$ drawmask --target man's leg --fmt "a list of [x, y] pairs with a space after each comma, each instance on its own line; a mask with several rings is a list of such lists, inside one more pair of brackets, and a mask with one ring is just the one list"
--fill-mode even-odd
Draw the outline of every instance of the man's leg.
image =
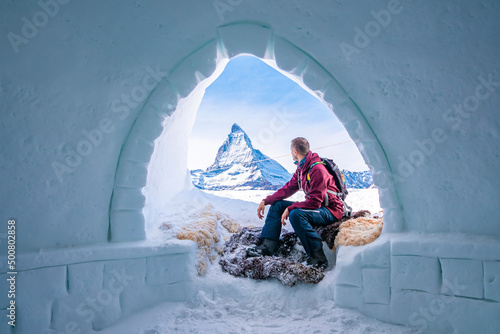
[[281, 233], [281, 218], [286, 208], [287, 208], [294, 203], [291, 201], [281, 200], [271, 205], [269, 211], [265, 220], [265, 224], [262, 230], [260, 238], [263, 238], [278, 241]]
[[273, 255], [277, 245], [281, 232], [281, 217], [286, 208], [294, 202], [288, 201], [278, 201], [272, 205], [265, 220], [265, 224], [261, 232], [260, 238], [262, 242], [259, 246], [247, 248], [247, 255], [252, 257], [266, 255]]
[[309, 258], [313, 260], [312, 264], [327, 265], [326, 257], [322, 249], [322, 240], [318, 234], [313, 228], [312, 225], [328, 225], [333, 223], [337, 220], [326, 207], [320, 207], [319, 209], [315, 210], [294, 209], [290, 213], [289, 219]]

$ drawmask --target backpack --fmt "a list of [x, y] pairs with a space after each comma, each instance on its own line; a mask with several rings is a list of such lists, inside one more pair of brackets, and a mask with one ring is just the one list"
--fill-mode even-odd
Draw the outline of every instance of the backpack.
[[[337, 193], [328, 189], [327, 192], [335, 195], [340, 198], [343, 204], [344, 208], [344, 212], [343, 217], [350, 216], [352, 213], [352, 208], [345, 203], [345, 199], [348, 193], [348, 191], [345, 182], [345, 178], [340, 170], [338, 166], [333, 160], [326, 158], [320, 158], [322, 162], [316, 162], [311, 165], [308, 170], [306, 177], [308, 183], [310, 183], [310, 172], [313, 167], [317, 164], [323, 164], [331, 175], [332, 175], [336, 185], [339, 192]], [[328, 206], [328, 196], [325, 196], [325, 206]]]

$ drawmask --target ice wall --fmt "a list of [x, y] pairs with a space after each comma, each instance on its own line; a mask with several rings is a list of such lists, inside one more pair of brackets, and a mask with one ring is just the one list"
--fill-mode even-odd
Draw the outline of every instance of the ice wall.
[[[369, 297], [352, 306], [337, 296], [339, 304], [364, 310], [376, 300], [388, 297], [394, 310], [416, 298], [415, 310], [428, 300], [443, 295], [443, 275], [460, 276], [460, 270], [468, 268], [467, 284], [483, 281], [484, 294], [479, 296], [480, 287], [475, 285], [461, 300], [453, 319], [460, 319], [470, 308], [485, 309], [476, 319], [478, 324], [490, 319], [487, 309], [499, 310], [497, 295], [500, 257], [487, 255], [477, 235], [489, 235], [488, 244], [499, 244], [500, 226], [496, 217], [500, 180], [496, 175], [500, 162], [498, 151], [500, 119], [498, 112], [500, 81], [498, 73], [499, 46], [497, 42], [499, 2], [413, 1], [330, 2], [246, 1], [121, 2], [44, 0], [28, 2], [0, 2], [1, 46], [0, 90], [2, 143], [1, 151], [2, 217], [17, 219], [17, 252], [35, 258], [40, 249], [82, 247], [113, 242], [140, 240], [145, 237], [143, 209], [146, 201], [141, 189], [146, 185], [151, 156], [167, 118], [174, 117], [177, 104], [215, 71], [218, 59], [249, 53], [276, 63], [279, 68], [300, 81], [332, 107], [373, 170], [375, 184], [379, 186], [385, 215], [385, 233], [417, 232], [404, 239], [409, 253], [394, 253], [392, 241], [388, 271], [363, 271], [363, 286], [352, 284]], [[430, 270], [421, 279], [435, 287], [422, 292], [418, 286], [394, 283], [401, 263], [395, 255], [423, 257], [417, 265]], [[463, 238], [471, 237], [473, 253], [460, 255], [464, 265], [457, 265], [445, 250], [455, 248], [457, 232]], [[416, 252], [415, 243], [436, 233], [448, 247], [428, 248], [425, 254]], [[355, 258], [351, 261], [339, 261], [338, 273], [360, 272], [371, 265]], [[390, 295], [374, 296], [363, 289], [376, 279]], [[410, 319], [389, 313], [387, 321], [409, 323]], [[402, 292], [409, 290], [425, 294], [423, 299]], [[0, 254], [6, 254], [5, 233], [0, 244]], [[459, 328], [459, 320], [438, 328]], [[34, 265], [25, 275], [43, 269]]]

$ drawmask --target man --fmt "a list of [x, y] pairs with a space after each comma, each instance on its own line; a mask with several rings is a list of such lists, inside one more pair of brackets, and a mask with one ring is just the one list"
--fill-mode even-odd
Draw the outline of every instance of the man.
[[[344, 209], [342, 200], [330, 192], [339, 192], [332, 175], [328, 171], [317, 154], [310, 151], [309, 143], [305, 138], [299, 137], [292, 140], [291, 145], [291, 154], [297, 168], [291, 180], [273, 194], [265, 198], [259, 205], [257, 212], [259, 219], [263, 218], [265, 206], [271, 205], [260, 236], [262, 243], [258, 246], [247, 249], [247, 255], [252, 256], [274, 255], [281, 232], [281, 225], [285, 226], [288, 219], [301, 242], [308, 256], [307, 264], [316, 267], [326, 267], [328, 262], [322, 248], [322, 240], [312, 226], [319, 225], [329, 225], [339, 220], [343, 215]], [[301, 202], [284, 201], [299, 190], [303, 190], [306, 196], [305, 201]], [[327, 195], [329, 200], [324, 201]]]

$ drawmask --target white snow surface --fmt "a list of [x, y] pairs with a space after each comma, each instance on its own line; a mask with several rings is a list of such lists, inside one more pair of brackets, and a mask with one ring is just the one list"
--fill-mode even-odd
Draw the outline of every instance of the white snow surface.
[[99, 332], [103, 334], [129, 333], [146, 334], [187, 333], [319, 333], [416, 333], [412, 329], [381, 322], [363, 315], [355, 311], [337, 307], [331, 298], [333, 273], [330, 271], [322, 281], [316, 285], [299, 284], [292, 288], [284, 286], [275, 280], [256, 281], [248, 278], [237, 278], [221, 272], [220, 267], [213, 266], [205, 278], [197, 278], [196, 283], [198, 292], [190, 302], [182, 303], [164, 303], [139, 313], [111, 327]]
[[[414, 333], [413, 329], [384, 323], [363, 315], [356, 311], [337, 307], [333, 299], [335, 253], [325, 248], [330, 263], [324, 279], [317, 285], [299, 283], [292, 288], [282, 285], [278, 280], [272, 279], [258, 281], [249, 278], [235, 277], [223, 272], [217, 261], [212, 265], [204, 277], [196, 277], [194, 283], [196, 293], [190, 301], [163, 303], [134, 315], [100, 332], [104, 334], [127, 333], [147, 334], [182, 333], [306, 333]], [[242, 226], [262, 226], [264, 221], [257, 218], [257, 203], [263, 198], [274, 191], [255, 190], [251, 191], [203, 191], [196, 188], [181, 192], [165, 209], [159, 216], [165, 222], [173, 224], [173, 228], [165, 232], [161, 231], [157, 228], [150, 232], [150, 237], [154, 239], [166, 240], [175, 237], [177, 230], [193, 221], [191, 217], [203, 207], [209, 204], [216, 210], [224, 213], [234, 219]], [[356, 209], [366, 208], [379, 209], [377, 189], [354, 190], [347, 198]], [[300, 201], [303, 197], [303, 193], [297, 193], [291, 199]], [[284, 228], [292, 230], [289, 224]]]

